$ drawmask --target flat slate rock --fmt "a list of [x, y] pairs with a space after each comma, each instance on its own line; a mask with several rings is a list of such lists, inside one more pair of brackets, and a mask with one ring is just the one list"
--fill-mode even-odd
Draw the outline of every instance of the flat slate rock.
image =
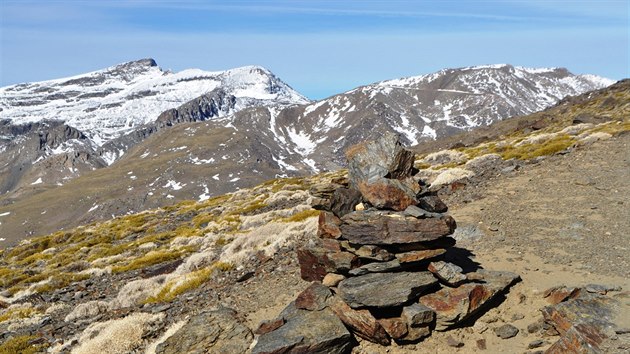
[[249, 347], [253, 339], [253, 335], [249, 329], [238, 321], [235, 310], [223, 307], [216, 310], [203, 312], [194, 316], [178, 331], [157, 347], [156, 353], [160, 354], [199, 353], [217, 353], [221, 354], [244, 353]]
[[396, 259], [386, 262], [376, 262], [367, 264], [351, 270], [348, 272], [352, 276], [357, 276], [364, 275], [370, 273], [381, 273], [392, 272], [397, 271], [402, 269], [401, 263]]
[[353, 333], [362, 338], [375, 343], [383, 345], [389, 345], [391, 341], [387, 332], [380, 322], [366, 309], [362, 309], [356, 310], [349, 307], [344, 301], [336, 297], [331, 299], [330, 304], [331, 309], [340, 319], [346, 326], [350, 328]]
[[[319, 311], [312, 311], [296, 309], [294, 304], [290, 304], [283, 312], [286, 323], [273, 331], [260, 336], [252, 351], [252, 354], [296, 354], [300, 353], [327, 354], [339, 354], [350, 353], [353, 345], [353, 337], [338, 317], [329, 308]], [[232, 353], [241, 353], [246, 351], [235, 351]]]
[[338, 295], [352, 308], [372, 307], [379, 308], [383, 308], [399, 306], [414, 300], [437, 284], [437, 280], [430, 272], [402, 272], [398, 273], [373, 273], [345, 279], [338, 285]]
[[481, 270], [477, 273], [483, 274], [484, 283], [467, 283], [455, 288], [443, 288], [436, 292], [421, 297], [419, 301], [422, 304], [432, 309], [436, 312], [436, 330], [443, 331], [466, 320], [483, 309], [488, 302], [495, 298], [496, 295], [505, 291], [515, 282], [521, 278], [517, 275], [509, 272], [504, 272]]
[[456, 224], [453, 218], [449, 216], [444, 216], [440, 218], [432, 218], [420, 219], [407, 215], [402, 212], [381, 211], [373, 210], [365, 210], [352, 212], [342, 217], [343, 224], [340, 226], [343, 237], [352, 243], [362, 245], [383, 245], [414, 244], [423, 242], [436, 240], [445, 236], [452, 234], [456, 227]]

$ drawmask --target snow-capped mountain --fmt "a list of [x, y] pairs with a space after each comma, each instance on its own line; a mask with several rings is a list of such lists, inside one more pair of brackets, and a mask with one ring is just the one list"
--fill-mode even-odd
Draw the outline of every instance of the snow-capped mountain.
[[234, 109], [219, 114], [225, 115], [253, 105], [273, 104], [302, 104], [310, 102], [266, 69], [258, 66], [242, 67], [225, 71], [211, 72], [195, 69], [190, 69], [175, 73], [160, 69], [153, 59], [144, 59], [118, 65], [105, 69], [73, 77], [47, 81], [21, 84], [0, 88], [0, 119], [9, 119], [15, 124], [31, 123], [46, 120], [60, 121], [83, 132], [99, 146], [141, 125], [153, 122], [162, 112], [176, 107], [218, 88], [235, 97]]
[[[525, 68], [502, 64], [454, 69], [446, 69], [432, 74], [385, 81], [365, 86], [310, 104], [279, 110], [275, 108], [266, 108], [266, 113], [259, 110], [245, 110], [234, 115], [234, 122], [245, 121], [247, 125], [259, 123], [258, 131], [272, 138], [279, 147], [273, 154], [279, 166], [286, 170], [301, 169], [289, 160], [307, 164], [316, 169], [336, 169], [344, 163], [343, 152], [351, 145], [389, 131], [399, 133], [409, 145], [450, 135], [511, 117], [532, 113], [551, 106], [563, 98], [608, 86], [615, 81], [592, 75], [573, 75], [565, 68]], [[248, 115], [265, 116], [266, 119], [247, 117]], [[283, 158], [298, 155], [287, 161]]]
[[[84, 223], [125, 213], [163, 206], [185, 199], [199, 200], [253, 185], [278, 176], [306, 175], [317, 171], [334, 170], [343, 166], [345, 149], [356, 143], [388, 132], [398, 132], [409, 145], [440, 138], [511, 117], [535, 112], [552, 105], [567, 96], [605, 87], [613, 81], [590, 75], [574, 75], [562, 68], [535, 69], [501, 65], [447, 69], [428, 75], [385, 81], [365, 86], [315, 102], [309, 101], [262, 67], [248, 67], [213, 73], [194, 70], [173, 73], [160, 70], [153, 60], [140, 60], [72, 78], [0, 88], [0, 207], [10, 205], [20, 209], [7, 209], [15, 219], [15, 230], [27, 233], [67, 225], [69, 219]], [[41, 215], [36, 222], [26, 215]]]

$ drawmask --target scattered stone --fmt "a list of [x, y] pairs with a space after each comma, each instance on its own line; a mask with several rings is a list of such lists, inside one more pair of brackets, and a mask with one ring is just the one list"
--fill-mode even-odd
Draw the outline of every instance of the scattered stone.
[[380, 262], [370, 263], [351, 270], [349, 271], [349, 275], [354, 276], [358, 276], [370, 273], [381, 273], [397, 271], [402, 269], [401, 264], [398, 260], [394, 259], [394, 260], [387, 262]]
[[450, 335], [447, 338], [447, 345], [451, 347], [458, 348], [460, 348], [464, 346], [464, 343], [461, 341], [456, 339]]
[[544, 345], [546, 343], [542, 340], [537, 340], [530, 342], [528, 345], [528, 349], [533, 349], [538, 348]]
[[346, 277], [340, 274], [333, 273], [329, 273], [322, 279], [322, 284], [328, 287], [336, 287], [340, 282], [346, 278]]
[[246, 272], [237, 278], [236, 281], [237, 283], [244, 282], [254, 277], [257, 274], [253, 271], [248, 271], [250, 272]]
[[301, 309], [312, 311], [318, 311], [323, 309], [327, 306], [326, 302], [332, 294], [328, 287], [316, 282], [314, 282], [307, 288], [296, 297], [295, 304], [296, 308]]
[[339, 227], [342, 223], [340, 219], [332, 213], [325, 211], [321, 211], [319, 216], [318, 223], [318, 237], [323, 238], [329, 238], [338, 239], [341, 235], [341, 231]]
[[522, 314], [518, 313], [515, 314], [513, 314], [511, 318], [513, 322], [514, 321], [517, 321], [522, 319], [526, 317]]
[[246, 351], [249, 347], [253, 339], [251, 331], [238, 320], [235, 311], [228, 308], [222, 307], [216, 310], [206, 311], [194, 316], [181, 328], [157, 347], [156, 354], [199, 353], [207, 352], [220, 353], [241, 353]]
[[448, 286], [457, 286], [467, 280], [467, 276], [462, 273], [463, 272], [462, 268], [454, 264], [442, 261], [435, 262], [431, 262], [427, 269]]
[[484, 339], [477, 339], [476, 342], [477, 348], [481, 350], [485, 350], [487, 348], [486, 344], [486, 340]]
[[[273, 331], [261, 335], [252, 350], [252, 354], [308, 353], [330, 353], [337, 354], [348, 353], [352, 345], [352, 336], [336, 315], [329, 308], [319, 311], [309, 311], [297, 309], [290, 304], [282, 313], [287, 322]], [[242, 350], [229, 352], [234, 353], [245, 352], [247, 348]]]
[[488, 328], [488, 324], [482, 321], [476, 321], [472, 327], [475, 332], [479, 334], [481, 334], [485, 332]]
[[415, 299], [423, 293], [436, 285], [437, 281], [430, 272], [401, 272], [399, 273], [373, 273], [345, 279], [339, 284], [338, 293], [345, 302], [352, 308], [368, 307], [378, 307], [376, 308], [399, 306], [407, 302]]
[[407, 322], [403, 319], [399, 317], [393, 318], [387, 318], [378, 320], [381, 324], [390, 337], [396, 341], [404, 337], [408, 334], [408, 329]]
[[503, 339], [508, 339], [513, 337], [517, 335], [519, 331], [516, 327], [510, 324], [505, 324], [501, 326], [494, 329], [495, 334], [499, 337]]
[[437, 314], [436, 323], [436, 330], [443, 331], [454, 325], [463, 321], [475, 314], [487, 303], [491, 300], [498, 294], [506, 290], [515, 282], [521, 278], [517, 275], [509, 272], [503, 272], [480, 270], [479, 272], [484, 275], [485, 283], [479, 284], [464, 284], [456, 288], [444, 288], [434, 293], [422, 296], [420, 299], [420, 303], [434, 310]]
[[362, 245], [383, 245], [415, 243], [435, 240], [450, 234], [455, 230], [456, 224], [453, 218], [449, 216], [445, 216], [441, 218], [418, 219], [413, 217], [407, 216], [403, 213], [370, 210], [353, 212], [346, 215], [342, 219], [345, 223], [341, 225], [341, 230], [344, 238], [348, 239], [350, 242]]
[[531, 334], [539, 332], [543, 329], [543, 321], [542, 319], [540, 320], [535, 322], [528, 325], [527, 328], [527, 332]]
[[608, 292], [613, 291], [620, 291], [621, 287], [617, 286], [613, 286], [596, 284], [589, 284], [584, 287], [584, 288], [587, 292], [592, 293], [597, 293], [602, 295], [606, 295]]
[[338, 298], [333, 298], [330, 304], [331, 309], [343, 323], [351, 329], [353, 333], [360, 337], [372, 342], [383, 345], [390, 345], [390, 338], [383, 326], [374, 317], [367, 309], [355, 310], [349, 307], [345, 302]]
[[402, 311], [402, 318], [406, 320], [408, 325], [412, 327], [426, 326], [430, 324], [434, 321], [435, 317], [435, 313], [432, 309], [420, 304], [417, 303], [404, 307]]
[[254, 332], [254, 334], [261, 335], [268, 333], [275, 330], [283, 325], [284, 325], [285, 321], [284, 318], [276, 318], [278, 319], [270, 320], [266, 320], [260, 323], [259, 327]]
[[447, 251], [444, 249], [435, 249], [433, 250], [420, 250], [401, 253], [396, 254], [395, 256], [400, 263], [407, 263], [418, 262], [426, 260], [437, 257], [444, 254]]
[[438, 196], [434, 195], [422, 196], [418, 201], [418, 206], [423, 209], [430, 212], [442, 213], [447, 211], [449, 209], [446, 205]]

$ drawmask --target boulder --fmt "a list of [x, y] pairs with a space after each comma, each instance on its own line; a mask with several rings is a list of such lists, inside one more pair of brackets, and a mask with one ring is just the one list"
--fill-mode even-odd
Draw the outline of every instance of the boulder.
[[346, 326], [350, 328], [353, 333], [362, 338], [375, 343], [383, 345], [390, 345], [390, 338], [386, 331], [382, 326], [367, 309], [362, 309], [356, 310], [351, 308], [343, 301], [339, 298], [335, 297], [330, 302], [330, 308]]
[[361, 245], [388, 245], [417, 243], [436, 240], [450, 234], [455, 230], [456, 224], [453, 218], [449, 216], [438, 218], [419, 219], [411, 216], [408, 216], [401, 212], [395, 212], [368, 210], [352, 212], [342, 217], [343, 224], [341, 226], [341, 230], [343, 237], [353, 243]]
[[416, 299], [423, 293], [429, 290], [437, 284], [437, 281], [430, 272], [401, 272], [399, 273], [373, 273], [345, 279], [338, 285], [338, 294], [350, 307], [355, 308], [369, 307], [382, 308], [393, 307], [402, 305]]
[[444, 283], [449, 286], [457, 286], [466, 281], [468, 277], [461, 272], [463, 272], [462, 268], [458, 266], [448, 262], [440, 261], [435, 262], [431, 262], [428, 267], [428, 270]]
[[418, 302], [430, 308], [436, 312], [436, 330], [443, 331], [471, 317], [483, 309], [485, 304], [492, 300], [498, 294], [506, 290], [512, 284], [520, 279], [518, 275], [508, 272], [498, 272], [483, 270], [479, 271], [484, 277], [484, 283], [476, 284], [468, 283], [455, 288], [443, 288], [434, 293], [422, 296]]
[[309, 245], [303, 248], [298, 249], [297, 253], [302, 279], [309, 281], [321, 281], [327, 273], [346, 273], [351, 269], [359, 265], [357, 256], [349, 252], [331, 251], [325, 248], [321, 245]]
[[[336, 354], [349, 353], [353, 345], [353, 338], [339, 318], [328, 308], [318, 311], [312, 311], [297, 309], [294, 304], [290, 304], [282, 313], [286, 323], [273, 331], [260, 336], [251, 353], [256, 354], [281, 354], [315, 353], [320, 354], [329, 353]], [[246, 352], [243, 350], [231, 352], [236, 353]]]
[[370, 181], [384, 177], [394, 179], [401, 179], [412, 176], [415, 172], [414, 168], [415, 154], [411, 151], [405, 149], [400, 142], [397, 135], [392, 133], [385, 133], [381, 138], [375, 141], [363, 142], [350, 147], [346, 152], [346, 157], [348, 161], [348, 175], [351, 185], [356, 185], [360, 181]]
[[160, 354], [197, 353], [221, 353], [228, 354], [245, 352], [249, 347], [253, 339], [253, 335], [247, 327], [240, 323], [234, 310], [222, 307], [216, 310], [205, 311], [192, 317], [186, 324], [156, 348], [156, 353]]
[[384, 208], [403, 211], [407, 206], [417, 204], [416, 194], [421, 190], [419, 184], [411, 177], [415, 170], [413, 166], [416, 155], [412, 151], [405, 150], [395, 134], [388, 133], [376, 141], [360, 143], [350, 148], [346, 153], [348, 161], [348, 173], [351, 185], [357, 189], [369, 203], [378, 208]]

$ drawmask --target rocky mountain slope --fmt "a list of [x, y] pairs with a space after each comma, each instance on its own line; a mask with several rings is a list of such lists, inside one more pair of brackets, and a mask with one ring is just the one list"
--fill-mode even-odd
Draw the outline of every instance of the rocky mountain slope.
[[[55, 185], [76, 177], [87, 171], [111, 165], [132, 147], [162, 128], [185, 121], [195, 121], [224, 117], [249, 107], [260, 106], [283, 107], [289, 105], [309, 103], [306, 99], [266, 69], [253, 66], [218, 72], [210, 72], [192, 69], [176, 73], [161, 70], [152, 58], [118, 65], [102, 70], [70, 78], [9, 86], [0, 88], [0, 119], [2, 126], [0, 134], [0, 190], [5, 193], [12, 192], [41, 179], [44, 184]], [[172, 110], [179, 107], [182, 114], [176, 115]]]
[[[260, 323], [274, 318], [311, 283], [301, 280], [296, 250], [317, 240], [317, 211], [311, 210], [311, 190], [322, 192], [321, 183], [342, 182], [345, 170], [308, 177], [271, 180], [256, 187], [199, 202], [186, 202], [27, 240], [0, 255], [1, 300], [0, 305], [1, 352], [17, 352], [22, 349], [83, 352], [114, 351], [178, 352], [229, 344], [253, 348], [260, 335], [284, 324], [276, 321]], [[628, 312], [628, 234], [630, 216], [623, 206], [629, 195], [630, 81], [623, 81], [609, 88], [571, 99], [535, 115], [495, 124], [501, 136], [477, 135], [472, 143], [460, 135], [452, 149], [422, 151], [415, 164], [428, 190], [439, 193], [457, 222], [456, 247], [468, 251], [452, 253], [445, 259], [467, 268], [480, 266], [514, 272], [523, 278], [493, 308], [450, 332], [438, 332], [418, 344], [395, 344], [386, 347], [358, 338], [353, 353], [472, 352], [534, 352], [573, 343], [584, 343], [578, 328], [597, 328], [597, 344], [603, 352], [617, 353], [630, 349], [627, 317], [616, 315]], [[576, 312], [617, 325], [603, 332], [597, 321], [557, 324], [550, 317], [576, 319]], [[14, 215], [0, 210], [1, 223]]]
[[[503, 65], [444, 70], [430, 75], [389, 81], [367, 86], [311, 104], [305, 104], [305, 99], [264, 69], [255, 67], [241, 68], [219, 73], [210, 73], [193, 70], [175, 74], [161, 71], [152, 60], [141, 60], [75, 78], [3, 88], [0, 116], [10, 118], [0, 126], [4, 139], [0, 145], [0, 202], [3, 211], [14, 214], [1, 228], [16, 237], [26, 236], [189, 199], [199, 200], [253, 185], [273, 177], [303, 175], [324, 170], [336, 170], [343, 165], [342, 151], [354, 143], [390, 131], [399, 133], [408, 144], [440, 137], [505, 118], [513, 114], [524, 114], [548, 105], [562, 97], [609, 84], [607, 80], [587, 75], [575, 76], [563, 69], [530, 69]], [[65, 122], [36, 120], [55, 117], [43, 109], [54, 111]], [[118, 115], [123, 107], [132, 111], [124, 120]], [[139, 94], [148, 86], [153, 87], [150, 95]], [[64, 100], [51, 92], [70, 93]], [[55, 207], [61, 203], [72, 206], [71, 210]], [[182, 104], [183, 100], [202, 92], [199, 96]], [[91, 105], [100, 107], [94, 111], [86, 108]]]

